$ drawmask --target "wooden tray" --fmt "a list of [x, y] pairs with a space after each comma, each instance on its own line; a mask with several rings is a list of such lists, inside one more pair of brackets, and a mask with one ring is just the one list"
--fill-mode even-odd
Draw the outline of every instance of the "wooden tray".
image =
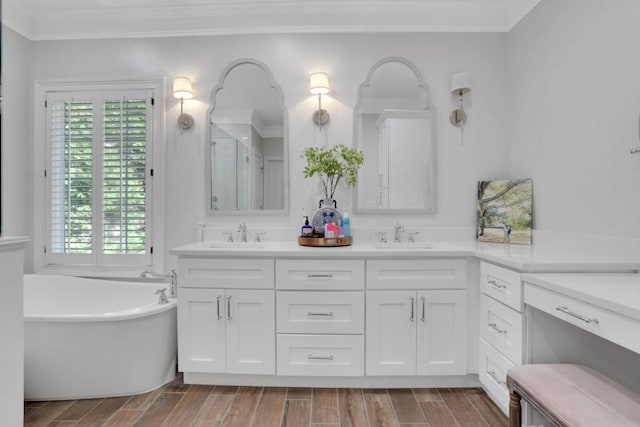
[[312, 237], [298, 237], [298, 244], [302, 246], [319, 247], [329, 247], [348, 246], [352, 244], [353, 238], [351, 237], [320, 238]]

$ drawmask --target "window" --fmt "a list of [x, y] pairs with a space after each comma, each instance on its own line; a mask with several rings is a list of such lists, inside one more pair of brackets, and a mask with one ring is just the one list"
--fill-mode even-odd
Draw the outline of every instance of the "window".
[[46, 101], [48, 162], [45, 173], [47, 184], [48, 228], [46, 250], [48, 263], [111, 265], [151, 265], [152, 241], [152, 222], [151, 209], [153, 110], [151, 90], [103, 91], [88, 90], [75, 92], [47, 92]]

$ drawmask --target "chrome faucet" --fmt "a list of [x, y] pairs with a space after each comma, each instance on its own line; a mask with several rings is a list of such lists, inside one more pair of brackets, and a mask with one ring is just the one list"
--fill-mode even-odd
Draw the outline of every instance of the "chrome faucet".
[[401, 241], [401, 237], [400, 233], [405, 232], [405, 230], [404, 225], [399, 224], [401, 223], [396, 223], [394, 231], [394, 242], [396, 243], [400, 243]]
[[151, 270], [145, 270], [140, 273], [140, 277], [145, 278], [149, 277], [162, 278], [168, 279], [170, 284], [169, 293], [170, 298], [177, 298], [177, 274], [175, 269], [171, 269], [168, 273], [158, 273]]
[[247, 227], [246, 223], [240, 223], [237, 231], [241, 233], [241, 240], [239, 240], [243, 243], [246, 243], [247, 241], [247, 237], [246, 233]]
[[166, 294], [166, 288], [161, 288], [156, 290], [155, 294], [159, 294], [159, 298], [158, 303], [161, 304], [168, 304], [169, 302], [168, 298]]

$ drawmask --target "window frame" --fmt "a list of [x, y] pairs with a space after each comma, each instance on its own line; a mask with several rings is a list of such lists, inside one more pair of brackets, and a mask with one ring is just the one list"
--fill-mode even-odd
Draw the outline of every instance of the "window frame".
[[[44, 271], [49, 270], [57, 271], [62, 270], [89, 272], [101, 271], [132, 270], [148, 267], [161, 270], [164, 263], [161, 255], [164, 251], [164, 237], [160, 231], [164, 229], [164, 182], [162, 170], [159, 166], [164, 164], [164, 110], [157, 107], [164, 104], [164, 89], [167, 82], [161, 80], [97, 82], [49, 82], [37, 81], [35, 90], [34, 127], [34, 170], [39, 179], [34, 179], [34, 205], [36, 214], [34, 232], [34, 266], [36, 270]], [[95, 162], [94, 171], [100, 170], [93, 181], [93, 198], [98, 200], [99, 212], [93, 215], [93, 232], [100, 235], [93, 245], [97, 250], [90, 254], [54, 254], [50, 244], [51, 210], [51, 194], [47, 174], [51, 167], [51, 145], [49, 141], [49, 114], [45, 106], [48, 97], [52, 99], [63, 97], [74, 92], [85, 97], [89, 92], [97, 100], [94, 106], [94, 146], [93, 161]], [[148, 106], [147, 112], [148, 134], [146, 165], [146, 219], [148, 228], [145, 244], [146, 254], [103, 254], [103, 206], [102, 193], [103, 145], [104, 99], [113, 99], [118, 95], [131, 92], [148, 93], [152, 101]]]

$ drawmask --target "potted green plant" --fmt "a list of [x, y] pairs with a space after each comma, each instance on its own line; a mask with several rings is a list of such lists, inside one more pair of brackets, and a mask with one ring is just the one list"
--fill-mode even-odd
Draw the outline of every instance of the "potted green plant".
[[348, 187], [354, 187], [357, 181], [357, 174], [359, 167], [364, 163], [364, 156], [362, 152], [341, 144], [330, 147], [309, 147], [305, 148], [302, 155], [306, 160], [307, 164], [303, 171], [305, 178], [309, 178], [317, 174], [320, 178], [322, 187], [324, 191], [324, 199], [320, 205], [336, 205], [333, 197], [336, 189], [339, 183], [344, 180]]

